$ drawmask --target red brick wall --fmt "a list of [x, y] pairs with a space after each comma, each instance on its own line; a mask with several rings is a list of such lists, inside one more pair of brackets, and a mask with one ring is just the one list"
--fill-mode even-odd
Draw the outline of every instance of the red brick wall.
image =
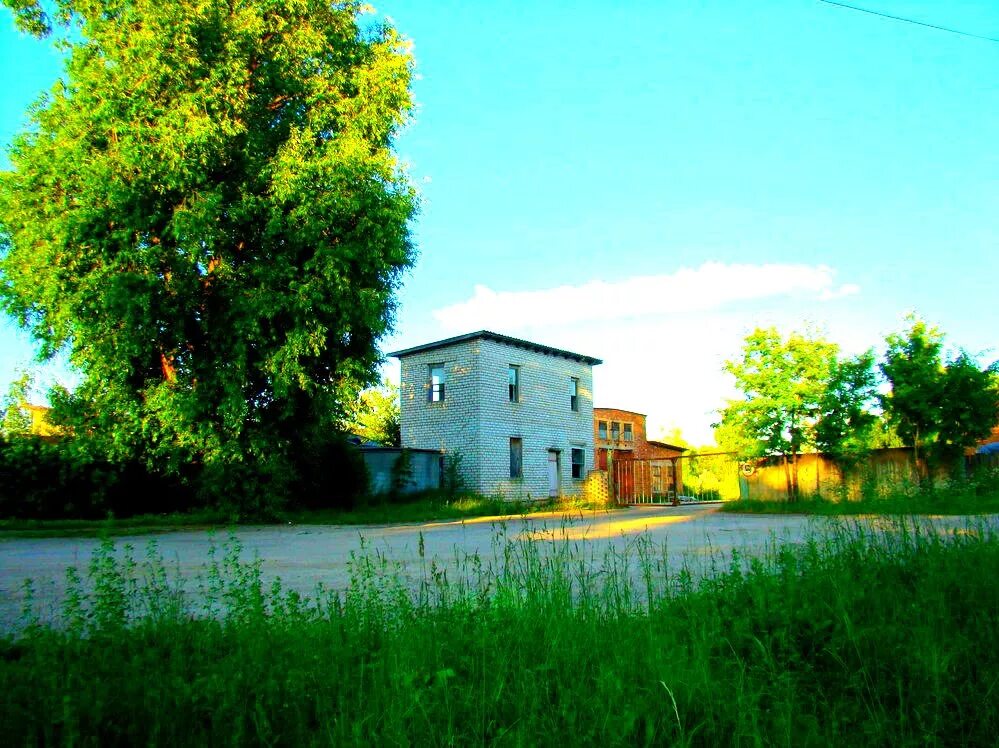
[[[605, 408], [594, 408], [594, 426], [595, 464], [606, 469], [606, 463], [602, 453], [603, 449], [614, 449], [619, 458], [648, 459], [659, 459], [679, 456], [683, 453], [679, 450], [670, 449], [648, 443], [646, 428], [646, 415], [619, 409]], [[631, 443], [623, 440], [623, 426], [626, 422], [631, 424], [633, 437]], [[611, 440], [613, 421], [622, 424], [618, 441]], [[607, 423], [607, 440], [600, 439], [598, 425], [601, 420]]]

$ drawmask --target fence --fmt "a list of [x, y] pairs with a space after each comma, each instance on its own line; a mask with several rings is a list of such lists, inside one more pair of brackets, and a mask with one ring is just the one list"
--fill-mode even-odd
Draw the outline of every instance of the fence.
[[[620, 459], [613, 461], [609, 474], [612, 493], [617, 503], [631, 505], [680, 503], [694, 501], [745, 499], [783, 501], [788, 499], [788, 473], [793, 469], [780, 458], [767, 458], [740, 462], [733, 453], [686, 454], [681, 457], [654, 460]], [[910, 448], [875, 449], [857, 462], [843, 464], [824, 454], [800, 454], [796, 457], [798, 495], [803, 498], [821, 497], [855, 500], [865, 496], [887, 495], [917, 485], [926, 478], [952, 475], [952, 469], [941, 468], [931, 476], [923, 460], [916, 461]], [[999, 454], [979, 454], [965, 458], [965, 474], [999, 469]]]
[[741, 495], [739, 463], [732, 453], [712, 453], [708, 454], [692, 454], [669, 458], [655, 459], [620, 459], [613, 461], [610, 471], [614, 498], [618, 504], [640, 505], [647, 504], [668, 504], [684, 502], [730, 499], [737, 499]]

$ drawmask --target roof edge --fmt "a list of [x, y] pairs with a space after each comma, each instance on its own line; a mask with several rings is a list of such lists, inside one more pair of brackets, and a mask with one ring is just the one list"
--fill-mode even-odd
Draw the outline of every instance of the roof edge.
[[633, 415], [637, 415], [647, 417], [648, 414], [636, 411], [632, 411], [627, 409], [611, 407], [603, 406], [594, 406], [593, 411], [602, 410], [612, 410]]
[[602, 360], [597, 358], [501, 334], [486, 330], [481, 330], [476, 332], [469, 333], [392, 352], [385, 354], [389, 357], [401, 358], [405, 356], [432, 350], [472, 340], [480, 339], [489, 340], [546, 354], [578, 361], [592, 366], [602, 364]]

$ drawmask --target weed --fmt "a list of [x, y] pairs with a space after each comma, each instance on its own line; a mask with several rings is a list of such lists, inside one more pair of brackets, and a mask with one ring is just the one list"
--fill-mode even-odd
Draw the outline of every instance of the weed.
[[499, 529], [489, 554], [431, 558], [420, 544], [419, 569], [407, 569], [368, 544], [351, 557], [347, 587], [304, 596], [262, 582], [259, 563], [245, 558], [233, 537], [214, 550], [200, 578], [187, 593], [152, 545], [141, 564], [109, 543], [100, 544], [84, 577], [71, 572], [61, 620], [47, 627], [28, 617], [29, 626], [0, 644], [0, 742], [115, 744], [554, 744], [634, 745], [639, 744], [991, 744], [999, 728], [994, 696], [999, 670], [999, 541], [987, 524], [969, 524], [952, 533], [921, 522], [887, 520], [874, 528], [850, 521], [797, 547], [774, 540], [759, 554], [716, 555], [715, 572], [670, 566], [664, 549], [641, 536], [597, 553], [585, 543], [555, 540], [524, 541]]

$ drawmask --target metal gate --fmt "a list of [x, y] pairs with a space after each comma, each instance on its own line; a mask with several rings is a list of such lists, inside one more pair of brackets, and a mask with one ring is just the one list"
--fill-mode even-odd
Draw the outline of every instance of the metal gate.
[[679, 495], [677, 481], [676, 458], [650, 460], [614, 460], [613, 465], [613, 484], [615, 500], [620, 504], [668, 504], [675, 503]]
[[699, 453], [693, 452], [675, 457], [655, 459], [613, 459], [610, 471], [613, 495], [618, 504], [631, 505], [661, 505], [695, 501], [739, 499], [743, 491], [740, 481], [739, 463], [734, 454], [721, 452]]

